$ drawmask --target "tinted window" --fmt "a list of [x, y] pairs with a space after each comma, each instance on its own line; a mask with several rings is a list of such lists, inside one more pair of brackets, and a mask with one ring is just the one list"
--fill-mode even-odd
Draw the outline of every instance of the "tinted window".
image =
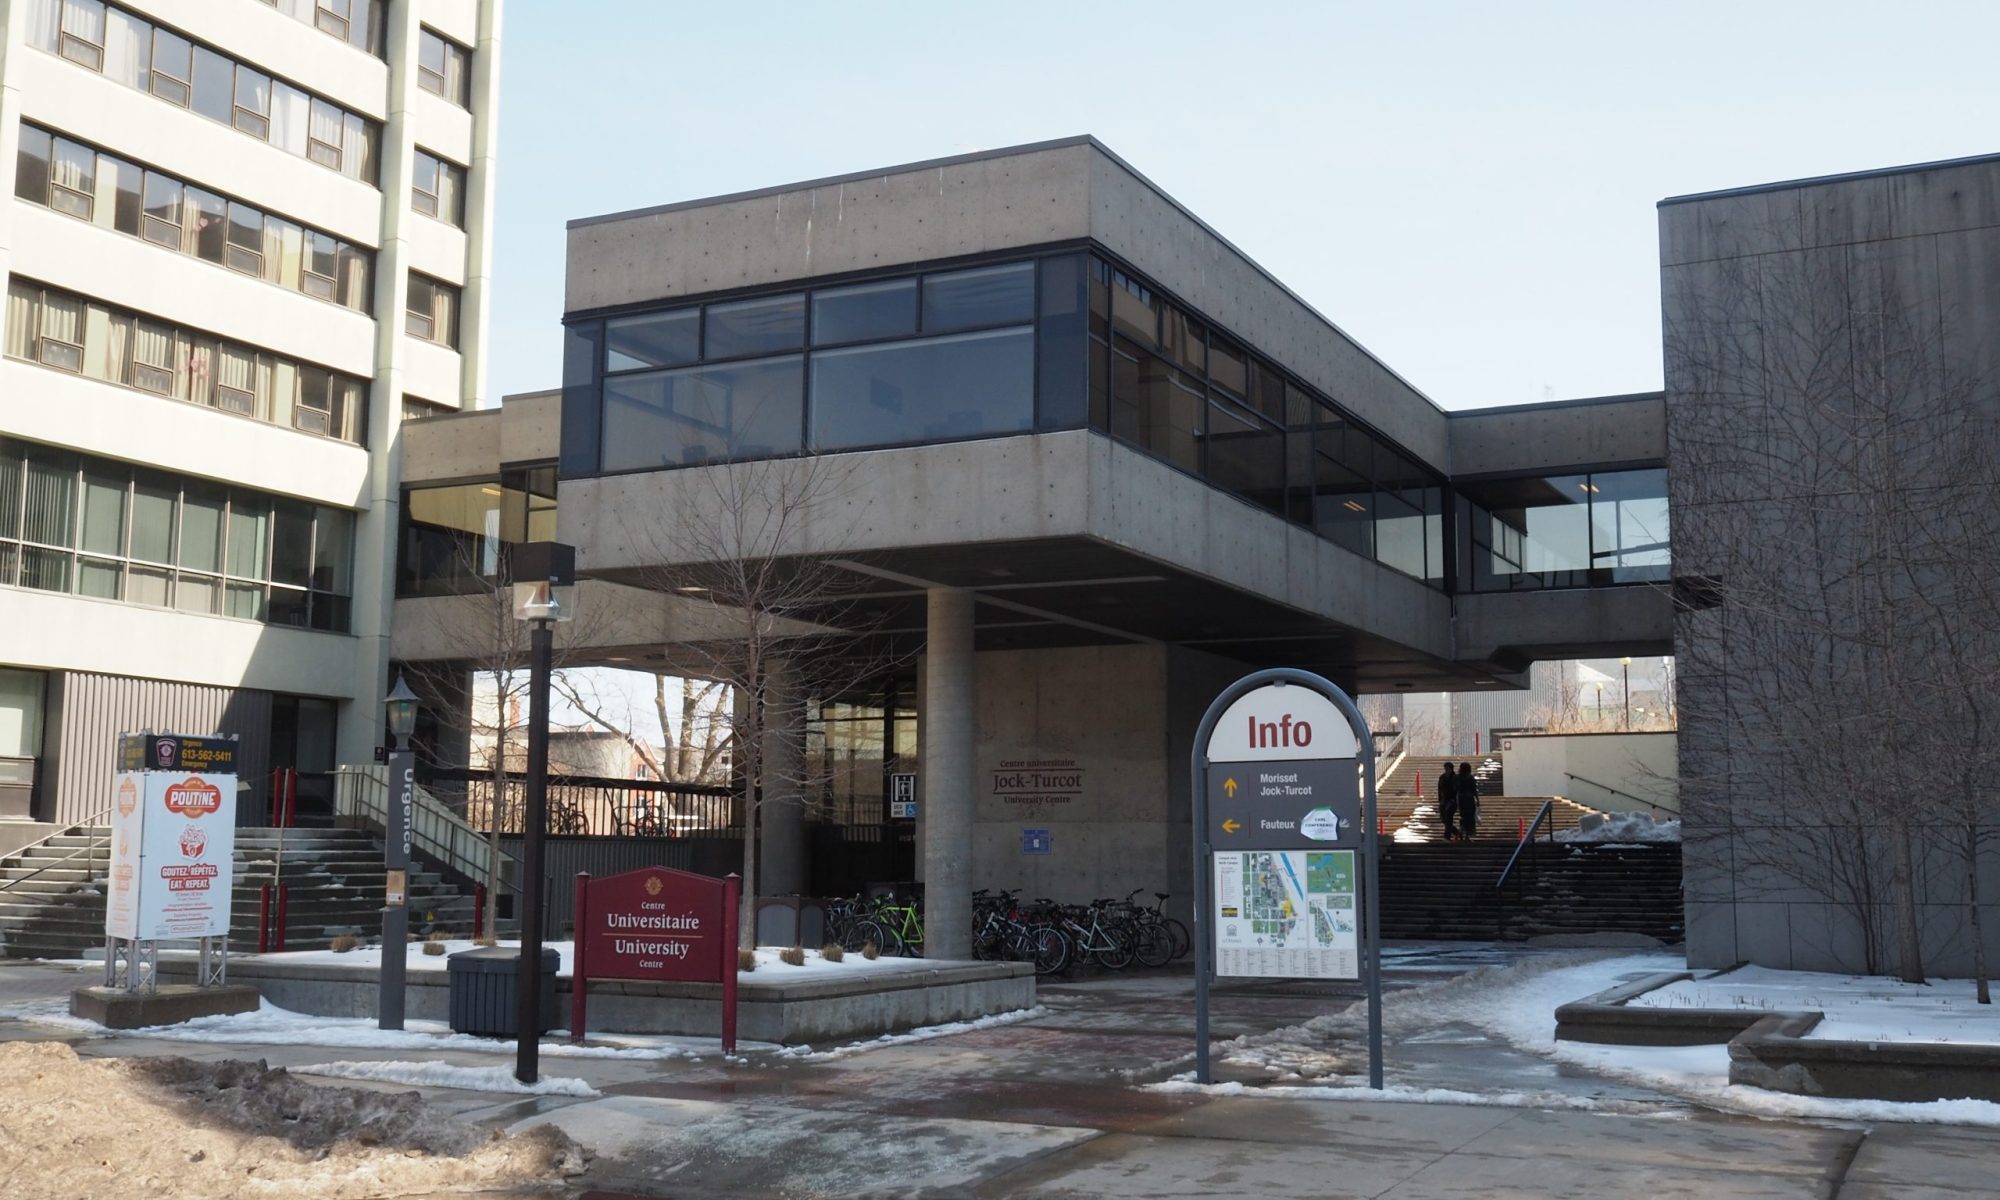
[[817, 450], [953, 439], [1030, 430], [1033, 423], [1033, 339], [1029, 330], [1001, 330], [817, 353], [812, 358], [813, 445]]
[[193, 108], [202, 114], [224, 123], [230, 123], [233, 111], [234, 77], [234, 65], [230, 60], [203, 47], [197, 45], [194, 49], [194, 85]]
[[923, 331], [936, 332], [1029, 321], [1033, 311], [1033, 263], [1022, 263], [926, 276], [923, 285]]
[[711, 359], [733, 358], [799, 349], [804, 337], [804, 302], [802, 294], [712, 305], [706, 309], [705, 357]]
[[606, 321], [605, 369], [609, 371], [678, 366], [695, 362], [698, 356], [699, 309], [690, 308], [674, 312], [642, 315]]
[[916, 331], [916, 280], [905, 279], [817, 291], [813, 295], [813, 341], [816, 346], [910, 335]]
[[776, 359], [610, 378], [604, 382], [603, 468], [610, 471], [701, 463], [735, 457], [750, 458], [796, 451], [800, 445], [803, 361], [798, 355]]
[[47, 204], [52, 150], [52, 137], [44, 131], [23, 125], [20, 129], [16, 172], [15, 195], [39, 204]]

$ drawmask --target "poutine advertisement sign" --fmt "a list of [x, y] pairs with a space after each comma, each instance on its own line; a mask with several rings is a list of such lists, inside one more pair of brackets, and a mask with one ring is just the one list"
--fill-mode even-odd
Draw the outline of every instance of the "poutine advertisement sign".
[[[229, 930], [237, 792], [232, 743], [215, 738], [185, 738], [128, 734], [121, 745], [120, 766], [113, 783], [112, 848], [105, 928], [106, 935], [131, 940], [177, 939], [225, 936]], [[191, 743], [195, 753], [183, 758], [183, 749]]]

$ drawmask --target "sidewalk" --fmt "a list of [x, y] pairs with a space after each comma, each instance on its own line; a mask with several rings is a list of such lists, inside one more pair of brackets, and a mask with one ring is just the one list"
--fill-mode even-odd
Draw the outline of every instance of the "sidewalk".
[[[418, 1089], [438, 1111], [509, 1132], [554, 1123], [597, 1156], [565, 1194], [719, 1197], [893, 1195], [1010, 1196], [1531, 1197], [1819, 1197], [1960, 1199], [1994, 1194], [1990, 1163], [2000, 1160], [2000, 1131], [1936, 1126], [1761, 1120], [1715, 1114], [1676, 1098], [1527, 1055], [1462, 1022], [1398, 1029], [1389, 1048], [1393, 1082], [1408, 1095], [1427, 1085], [1481, 1094], [1482, 1104], [1384, 1103], [1348, 1087], [1272, 1096], [1149, 1088], [1185, 1068], [1191, 1048], [1191, 979], [1182, 973], [1115, 975], [1042, 989], [1043, 1012], [1015, 1023], [921, 1040], [800, 1052], [751, 1051], [744, 1061], [543, 1057], [544, 1074], [582, 1079], [600, 1095], [512, 1097], [432, 1086]], [[1262, 1033], [1346, 1007], [1353, 993], [1343, 985], [1277, 984], [1220, 988], [1216, 1002], [1217, 1037]], [[81, 1040], [84, 1055], [184, 1055], [201, 1059], [260, 1058], [288, 1066], [410, 1058], [407, 1052], [121, 1038]], [[1524, 954], [1510, 947], [1401, 947], [1391, 960], [1389, 987], [1401, 991]], [[66, 991], [79, 977], [41, 966], [0, 965], [0, 1010]], [[510, 1056], [445, 1049], [428, 1058], [466, 1066], [512, 1065]], [[0, 1019], [0, 1038], [76, 1034]], [[408, 1092], [406, 1085], [313, 1079], [314, 1083]]]

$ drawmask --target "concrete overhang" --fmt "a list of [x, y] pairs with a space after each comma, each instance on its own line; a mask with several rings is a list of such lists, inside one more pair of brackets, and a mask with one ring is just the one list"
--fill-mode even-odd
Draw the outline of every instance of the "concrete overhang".
[[500, 407], [446, 414], [405, 421], [401, 424], [402, 483], [411, 486], [497, 478], [501, 464], [553, 460], [559, 449], [561, 394], [558, 390], [508, 395]]
[[1667, 461], [1665, 393], [1655, 392], [1453, 412], [1448, 419], [1452, 475], [1459, 479], [1501, 474], [1553, 474], [1618, 465], [1659, 465]]
[[572, 316], [840, 277], [1004, 252], [1090, 245], [1121, 259], [1177, 301], [1324, 391], [1350, 412], [1440, 471], [1448, 469], [1445, 412], [1224, 237], [1095, 139], [1080, 136], [571, 221], [568, 228], [565, 313]]
[[1488, 664], [1497, 670], [1524, 670], [1534, 661], [1614, 655], [1661, 655], [1673, 653], [1673, 606], [1669, 588], [1663, 584], [1458, 595], [1455, 599], [1457, 610], [1455, 637], [1459, 660]]
[[712, 509], [718, 496], [738, 491], [745, 472], [807, 469], [836, 471], [778, 553], [784, 556], [834, 561], [856, 581], [838, 603], [849, 611], [867, 610], [871, 633], [922, 643], [926, 587], [948, 586], [977, 592], [978, 645], [983, 649], [1165, 641], [1252, 663], [1315, 667], [1369, 689], [1470, 686], [1481, 673], [1452, 661], [1451, 598], [1098, 434], [1071, 431], [769, 463], [747, 463], [564, 481], [558, 519], [560, 539], [579, 547], [579, 571], [624, 584], [660, 586], [660, 563], [699, 563], [702, 537], [671, 514]]

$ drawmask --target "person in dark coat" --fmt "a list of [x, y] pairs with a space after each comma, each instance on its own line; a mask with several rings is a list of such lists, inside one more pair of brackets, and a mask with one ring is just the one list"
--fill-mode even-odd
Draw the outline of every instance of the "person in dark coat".
[[1475, 836], [1478, 818], [1479, 798], [1478, 782], [1473, 773], [1473, 768], [1470, 762], [1459, 764], [1456, 788], [1454, 794], [1458, 809], [1459, 821], [1463, 837], [1469, 839]]
[[1458, 779], [1452, 763], [1446, 762], [1443, 766], [1436, 784], [1436, 801], [1443, 828], [1444, 840], [1457, 840], [1458, 790]]

